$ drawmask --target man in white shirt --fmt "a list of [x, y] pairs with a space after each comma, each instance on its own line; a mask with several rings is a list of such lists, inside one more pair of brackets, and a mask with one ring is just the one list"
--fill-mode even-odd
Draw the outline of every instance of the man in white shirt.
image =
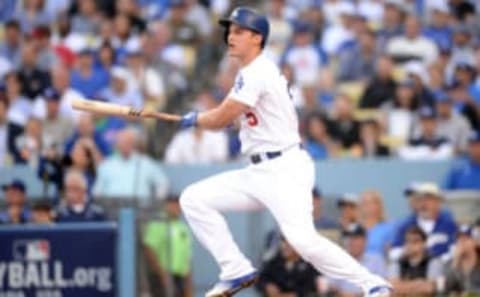
[[413, 60], [418, 60], [424, 64], [429, 65], [437, 59], [439, 52], [437, 45], [431, 40], [421, 35], [421, 25], [419, 20], [414, 16], [409, 16], [405, 22], [405, 31], [404, 36], [394, 37], [387, 43], [386, 52], [390, 55], [397, 61], [401, 63]]

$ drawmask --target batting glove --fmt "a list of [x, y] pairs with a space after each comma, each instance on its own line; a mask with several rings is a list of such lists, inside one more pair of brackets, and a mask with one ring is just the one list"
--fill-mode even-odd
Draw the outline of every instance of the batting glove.
[[179, 123], [181, 128], [187, 128], [197, 126], [197, 124], [198, 112], [194, 111], [192, 111], [182, 116], [182, 117]]

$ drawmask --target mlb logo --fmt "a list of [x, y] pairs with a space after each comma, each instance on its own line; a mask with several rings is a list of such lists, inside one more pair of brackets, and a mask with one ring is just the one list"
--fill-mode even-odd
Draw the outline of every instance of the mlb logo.
[[45, 240], [18, 240], [13, 242], [13, 256], [15, 260], [26, 261], [47, 261], [50, 257], [50, 245], [49, 241]]

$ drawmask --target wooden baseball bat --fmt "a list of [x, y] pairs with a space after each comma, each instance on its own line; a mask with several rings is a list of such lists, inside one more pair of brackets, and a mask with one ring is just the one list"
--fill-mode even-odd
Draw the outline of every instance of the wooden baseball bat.
[[74, 109], [92, 113], [105, 115], [118, 116], [130, 117], [143, 118], [151, 118], [168, 121], [176, 122], [181, 120], [181, 116], [177, 115], [159, 112], [142, 108], [140, 109], [135, 108], [118, 104], [104, 102], [93, 100], [87, 100], [76, 99], [72, 100], [72, 108]]

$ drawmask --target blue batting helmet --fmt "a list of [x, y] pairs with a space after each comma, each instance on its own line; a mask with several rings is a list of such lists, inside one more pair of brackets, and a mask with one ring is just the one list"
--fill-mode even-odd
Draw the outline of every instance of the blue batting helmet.
[[261, 47], [263, 48], [268, 38], [269, 32], [269, 24], [267, 18], [254, 10], [246, 7], [236, 7], [232, 12], [228, 18], [220, 19], [219, 24], [226, 28], [225, 36], [225, 40], [227, 39], [229, 30], [229, 24], [233, 23], [262, 35], [262, 40]]

